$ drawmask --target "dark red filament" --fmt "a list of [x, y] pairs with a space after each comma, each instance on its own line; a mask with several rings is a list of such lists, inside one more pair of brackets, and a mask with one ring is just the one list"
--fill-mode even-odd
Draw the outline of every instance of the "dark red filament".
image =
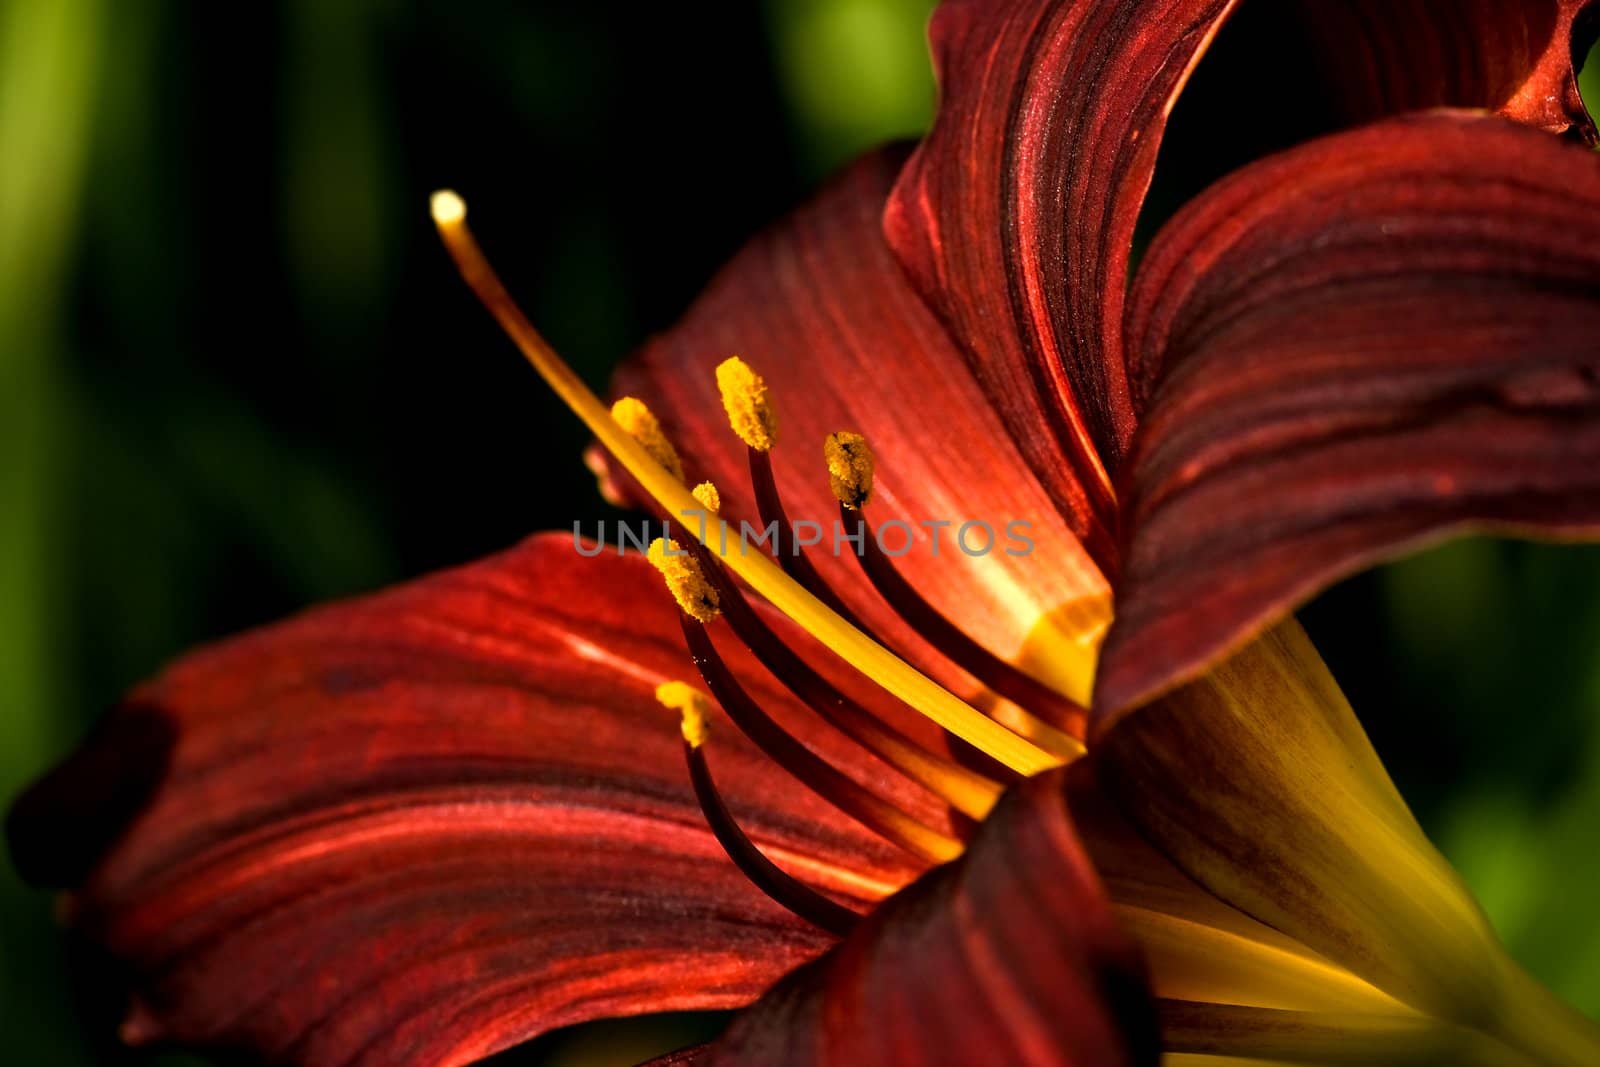
[[860, 917], [857, 913], [795, 879], [765, 856], [740, 828], [717, 790], [702, 748], [685, 741], [685, 757], [696, 798], [711, 830], [729, 857], [746, 877], [769, 897], [801, 918], [841, 938], [848, 933]]
[[749, 467], [760, 518], [765, 527], [776, 525], [775, 549], [777, 561], [786, 573], [857, 629], [883, 644], [856, 616], [824, 580], [806, 555], [796, 547], [793, 536], [794, 529], [789, 520], [776, 484], [769, 453], [748, 447]]
[[[835, 687], [768, 626], [708, 550], [697, 543], [689, 546], [702, 570], [717, 590], [723, 615], [738, 638], [754, 653], [760, 663], [799, 699], [839, 731], [871, 750], [874, 745], [864, 736], [873, 729], [889, 734], [905, 745], [922, 748], [917, 741], [874, 714]], [[992, 760], [979, 767], [969, 769], [948, 760], [951, 772], [973, 770], [996, 781], [1009, 782], [1020, 780], [1021, 774]], [[957, 821], [959, 828], [971, 827], [963, 815]]]
[[916, 839], [892, 832], [895, 827], [905, 824], [908, 817], [893, 805], [863, 787], [804, 746], [780, 726], [746, 692], [716, 650], [706, 627], [680, 613], [680, 622], [692, 658], [713, 696], [743, 733], [771, 759], [812, 790], [849, 815], [918, 856], [937, 863], [947, 858], [920, 846]]

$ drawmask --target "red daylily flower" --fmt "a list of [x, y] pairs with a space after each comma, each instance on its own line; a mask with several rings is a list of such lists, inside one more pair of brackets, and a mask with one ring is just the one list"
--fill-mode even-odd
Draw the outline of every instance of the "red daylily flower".
[[[682, 321], [619, 371], [615, 418], [568, 374], [497, 287], [450, 197], [435, 202], [442, 233], [474, 288], [615, 458], [601, 466], [611, 492], [672, 514], [692, 502], [674, 464], [715, 483], [721, 516], [832, 519], [843, 500], [871, 522], [989, 516], [1029, 519], [1033, 553], [787, 561], [690, 551], [672, 577], [699, 621], [686, 619], [639, 555], [583, 557], [565, 535], [537, 536], [500, 556], [198, 650], [133, 692], [83, 748], [20, 800], [7, 823], [18, 865], [34, 880], [67, 886], [70, 921], [126, 970], [134, 998], [122, 1035], [312, 1064], [464, 1063], [571, 1022], [639, 1012], [749, 1006], [719, 1041], [670, 1062], [1187, 1062], [1589, 1063], [1600, 1035], [1511, 964], [1469, 894], [1408, 813], [1340, 692], [1287, 612], [1339, 575], [1464, 528], [1578, 537], [1600, 526], [1600, 158], [1554, 135], [1594, 139], [1573, 86], [1570, 39], [1585, 2], [1306, 4], [1344, 61], [1329, 87], [1359, 125], [1249, 166], [1206, 192], [1165, 226], [1127, 285], [1134, 225], [1174, 97], [1235, 4], [1224, 0], [1016, 0], [945, 3], [932, 26], [944, 97], [934, 130], [912, 155], [875, 153], [735, 259]], [[688, 752], [656, 689], [700, 674], [753, 744], [686, 692]], [[740, 380], [715, 368], [737, 350], [766, 376]], [[831, 439], [832, 485], [815, 450]]]

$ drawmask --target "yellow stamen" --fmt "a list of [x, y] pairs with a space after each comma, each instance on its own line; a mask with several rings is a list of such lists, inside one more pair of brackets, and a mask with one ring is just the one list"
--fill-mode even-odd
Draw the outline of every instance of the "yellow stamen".
[[[1008, 767], [1027, 775], [1059, 765], [1060, 759], [1047, 754], [979, 712], [856, 629], [791, 578], [764, 552], [727, 554], [725, 562], [759, 594], [855, 669], [926, 717]], [[433, 198], [434, 218], [442, 239], [466, 282], [550, 387], [668, 514], [675, 515], [696, 508], [698, 503], [686, 487], [665, 469], [611, 417], [609, 410], [565, 364], [521, 312], [487, 262], [465, 222], [465, 207], [454, 193], [438, 193]], [[710, 545], [710, 536], [729, 537], [726, 522], [707, 523], [705, 542]]]
[[774, 446], [777, 430], [777, 419], [769, 401], [765, 380], [736, 355], [716, 366], [715, 373], [723, 405], [733, 430], [749, 447], [764, 452]]
[[874, 454], [863, 435], [849, 431], [839, 431], [826, 436], [823, 448], [832, 491], [837, 500], [847, 508], [856, 509], [868, 504], [872, 496], [875, 466]]
[[708, 734], [707, 720], [710, 705], [709, 698], [702, 692], [682, 681], [669, 681], [658, 686], [655, 691], [656, 700], [669, 709], [679, 711], [681, 716], [681, 730], [684, 741], [694, 748], [700, 748], [704, 743]]
[[720, 494], [713, 483], [708, 481], [698, 484], [692, 491], [692, 495], [703, 507], [708, 514], [717, 514], [720, 510], [721, 503]]
[[647, 549], [648, 559], [663, 577], [672, 595], [684, 612], [701, 623], [710, 623], [720, 614], [720, 598], [716, 590], [707, 579], [695, 558], [681, 547], [675, 540], [656, 538]]
[[630, 396], [618, 399], [611, 407], [611, 414], [618, 424], [637, 441], [659, 464], [680, 481], [684, 480], [684, 471], [680, 457], [671, 442], [666, 436], [656, 416], [642, 401]]

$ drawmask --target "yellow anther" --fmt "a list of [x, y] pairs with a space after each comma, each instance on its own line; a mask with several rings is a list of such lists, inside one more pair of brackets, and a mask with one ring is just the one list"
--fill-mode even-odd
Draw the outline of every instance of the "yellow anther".
[[659, 421], [651, 410], [642, 401], [627, 395], [614, 402], [611, 409], [612, 418], [649, 453], [656, 461], [679, 481], [684, 480], [684, 472], [681, 460], [676, 450], [663, 431]]
[[694, 487], [692, 494], [695, 498], [709, 514], [717, 514], [720, 510], [720, 494], [713, 483], [706, 481]]
[[715, 374], [723, 405], [733, 430], [748, 446], [759, 451], [767, 451], [776, 443], [777, 419], [769, 401], [766, 381], [740, 358], [734, 355], [718, 365]]
[[694, 748], [698, 748], [705, 743], [708, 731], [709, 697], [683, 681], [671, 681], [659, 685], [655, 691], [656, 700], [669, 709], [679, 711], [681, 716], [681, 730], [684, 741]]
[[846, 508], [859, 509], [870, 501], [873, 490], [875, 457], [865, 438], [860, 434], [848, 431], [838, 431], [828, 435], [824, 442], [824, 455], [829, 474], [830, 486], [834, 495]]
[[720, 598], [694, 557], [674, 540], [658, 538], [652, 542], [647, 551], [649, 561], [661, 574], [674, 598], [685, 613], [702, 623], [709, 623], [720, 614]]

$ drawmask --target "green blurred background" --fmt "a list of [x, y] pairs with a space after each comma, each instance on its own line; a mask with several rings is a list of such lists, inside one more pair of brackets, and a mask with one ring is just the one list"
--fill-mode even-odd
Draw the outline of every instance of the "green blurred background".
[[[449, 183], [473, 200], [482, 236], [537, 322], [596, 385], [631, 344], [669, 323], [737, 244], [863, 147], [925, 128], [934, 97], [922, 34], [931, 0], [771, 0], [665, 5], [293, 0], [251, 7], [170, 0], [0, 0], [0, 799], [59, 756], [111, 699], [184, 647], [293, 609], [496, 550], [531, 530], [604, 513], [577, 455], [584, 442], [466, 296], [434, 243], [425, 195]], [[1517, 957], [1588, 1013], [1600, 1014], [1600, 575], [1600, 551], [1472, 540], [1346, 582], [1304, 615], [1421, 820], [1477, 890]], [[1260, 77], [1300, 73], [1292, 48], [1258, 53], [1243, 32], [1225, 34], [1178, 115], [1154, 199], [1156, 217], [1232, 163], [1304, 134], [1298, 117], [1259, 113]], [[77, 1015], [48, 903], [0, 863], [0, 1025], [10, 1062], [71, 1065], [114, 1056]], [[677, 1018], [567, 1032], [518, 1054], [518, 1062], [629, 1062], [709, 1031], [716, 1019]], [[1213, 123], [1206, 109], [1248, 99], [1260, 122]], [[1600, 62], [1585, 69], [1587, 99], [1600, 101]]]

